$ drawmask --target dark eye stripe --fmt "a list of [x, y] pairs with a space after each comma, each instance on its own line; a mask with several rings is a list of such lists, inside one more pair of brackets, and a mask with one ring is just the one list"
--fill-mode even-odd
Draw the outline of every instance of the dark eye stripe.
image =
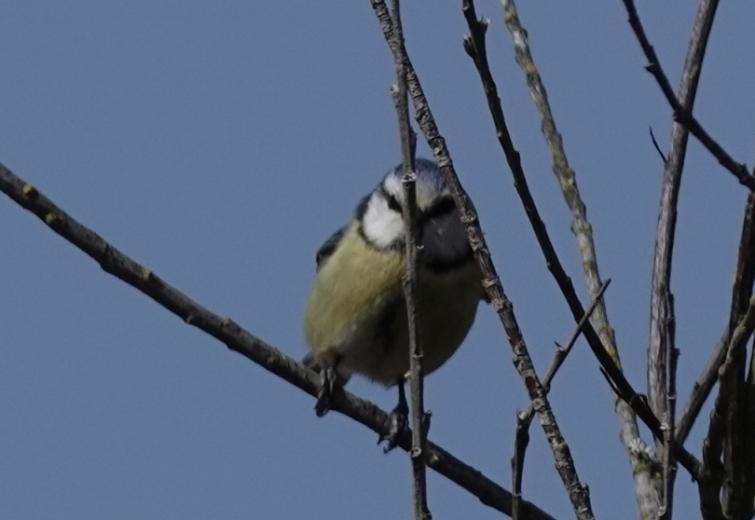
[[426, 218], [431, 218], [443, 215], [452, 212], [455, 208], [455, 204], [452, 198], [443, 198], [437, 202], [426, 211], [425, 210], [424, 214]]
[[391, 194], [383, 187], [381, 187], [382, 194], [384, 196], [389, 208], [390, 209], [398, 213], [402, 213], [402, 209], [397, 199]]
[[388, 196], [387, 201], [389, 209], [390, 209], [397, 212], [398, 213], [402, 213], [402, 209], [399, 203], [396, 198], [392, 196]]

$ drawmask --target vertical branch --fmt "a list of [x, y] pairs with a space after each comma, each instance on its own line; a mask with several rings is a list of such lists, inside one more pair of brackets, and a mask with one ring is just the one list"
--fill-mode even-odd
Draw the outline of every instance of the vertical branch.
[[[541, 130], [551, 152], [552, 168], [562, 192], [564, 200], [571, 214], [571, 229], [579, 249], [587, 288], [592, 298], [596, 299], [602, 283], [591, 224], [587, 217], [586, 207], [579, 191], [576, 175], [568, 161], [562, 137], [558, 130], [550, 105], [546, 89], [529, 46], [528, 33], [521, 23], [514, 0], [501, 0], [504, 12], [504, 20], [513, 42], [516, 61], [525, 76], [530, 95], [541, 117]], [[615, 405], [620, 427], [620, 438], [628, 453], [635, 482], [635, 496], [643, 518], [655, 518], [659, 509], [658, 498], [659, 490], [650, 465], [644, 462], [645, 453], [632, 448], [638, 443], [640, 435], [635, 415], [627, 401], [617, 399]], [[605, 301], [601, 300], [591, 319], [602, 343], [617, 365], [621, 366], [613, 328], [609, 321]]]
[[[751, 516], [751, 511], [755, 508], [753, 492], [753, 460], [752, 431], [748, 426], [748, 416], [754, 413], [746, 370], [747, 353], [745, 347], [733, 354], [733, 365], [731, 378], [734, 382], [726, 396], [725, 432], [723, 458], [726, 493], [721, 494], [723, 510], [730, 518], [745, 518]], [[741, 240], [734, 285], [740, 288], [733, 293], [732, 307], [730, 311], [729, 334], [733, 338], [736, 322], [746, 313], [748, 297], [752, 295], [753, 283], [755, 272], [752, 227], [748, 230], [744, 226]], [[754, 197], [752, 193], [748, 198], [745, 222], [749, 213], [751, 227], [752, 209]], [[722, 382], [719, 388], [720, 393], [727, 389]], [[750, 251], [742, 251], [746, 247]]]
[[[750, 363], [746, 380], [745, 388], [744, 425], [744, 439], [755, 439], [755, 340], [752, 341], [750, 351]], [[745, 445], [744, 468], [745, 468], [743, 497], [746, 508], [743, 512], [743, 516], [747, 518], [752, 518], [755, 514], [755, 447], [752, 442], [747, 442]]]
[[[678, 200], [689, 134], [687, 127], [673, 122], [670, 140], [670, 146], [664, 166], [651, 281], [650, 326], [647, 361], [648, 396], [651, 407], [657, 416], [662, 418], [665, 436], [663, 445], [657, 445], [663, 464], [663, 496], [662, 517], [669, 518], [673, 493], [675, 468], [668, 441], [674, 438], [675, 406], [675, 367], [676, 347], [674, 343], [674, 318], [673, 297], [670, 287]], [[706, 48], [719, 0], [701, 0], [693, 27], [678, 93], [678, 98], [682, 111], [692, 113]]]
[[511, 516], [512, 520], [521, 520], [522, 483], [524, 464], [526, 452], [529, 442], [529, 426], [534, 415], [534, 409], [530, 406], [529, 422], [524, 412], [520, 411], [516, 412], [516, 423], [514, 452], [511, 458], [512, 480], [512, 512]]
[[[424, 426], [424, 409], [423, 352], [418, 323], [419, 308], [418, 287], [419, 280], [418, 255], [421, 250], [421, 245], [418, 240], [417, 221], [415, 159], [415, 148], [416, 138], [410, 123], [407, 97], [406, 74], [403, 61], [396, 59], [395, 63], [396, 73], [396, 88], [392, 89], [398, 120], [402, 148], [404, 201], [404, 218], [406, 271], [403, 282], [403, 286], [407, 312], [409, 343], [409, 375], [411, 410], [412, 446], [410, 453], [413, 477], [413, 503], [415, 520], [431, 520], [427, 499], [426, 473], [424, 459], [427, 430]], [[400, 12], [400, 0], [393, 0], [394, 45], [403, 46], [403, 33]]]
[[[416, 135], [412, 129], [409, 114], [405, 66], [402, 60], [395, 60], [396, 84], [393, 90], [393, 96], [397, 113], [401, 144], [402, 158], [405, 175], [415, 171], [415, 161]], [[404, 45], [403, 31], [400, 10], [400, 0], [392, 0], [394, 32], [394, 41], [393, 45], [400, 46]], [[412, 197], [413, 204], [406, 204], [413, 206], [416, 211], [416, 197]]]
[[676, 380], [676, 371], [678, 355], [678, 349], [674, 347], [675, 343], [675, 320], [673, 296], [669, 292], [668, 299], [668, 307], [665, 312], [668, 320], [665, 325], [667, 338], [666, 363], [665, 413], [663, 422], [664, 442], [662, 454], [663, 476], [663, 502], [658, 516], [664, 520], [671, 520], [673, 511], [673, 493], [676, 471], [676, 465], [671, 447], [675, 441]]
[[492, 261], [474, 210], [458, 179], [444, 139], [440, 134], [415, 71], [403, 45], [396, 46], [393, 23], [384, 0], [371, 0], [371, 4], [385, 38], [396, 58], [402, 60], [405, 68], [408, 87], [414, 107], [417, 121], [447, 182], [466, 229], [470, 245], [479, 263], [483, 276], [483, 285], [505, 330], [514, 355], [514, 364], [524, 383], [534, 407], [540, 418], [540, 422], [556, 462], [556, 469], [563, 482], [577, 517], [581, 519], [594, 519], [587, 488], [580, 482], [570, 450], [561, 432], [543, 387], [536, 372], [514, 313], [512, 304], [505, 293]]
[[417, 259], [419, 248], [417, 241], [415, 176], [413, 171], [405, 167], [403, 182], [405, 196], [406, 274], [404, 278], [404, 293], [406, 301], [408, 320], [410, 367], [409, 381], [410, 387], [412, 438], [412, 448], [410, 452], [413, 475], [413, 501], [416, 520], [431, 520], [431, 515], [428, 507], [427, 496], [425, 463], [424, 463], [427, 428], [426, 428], [424, 408], [423, 361], [423, 351], [418, 327], [419, 301], [417, 288], [419, 273], [417, 266]]

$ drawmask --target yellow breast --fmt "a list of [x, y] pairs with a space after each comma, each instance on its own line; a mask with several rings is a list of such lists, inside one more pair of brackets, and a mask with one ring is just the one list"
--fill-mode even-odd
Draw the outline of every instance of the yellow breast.
[[335, 347], [360, 326], [361, 320], [370, 318], [386, 301], [400, 297], [402, 286], [401, 282], [404, 269], [404, 258], [398, 251], [379, 251], [369, 246], [359, 234], [357, 223], [352, 223], [334, 253], [322, 265], [315, 278], [306, 310], [304, 324], [305, 337], [317, 358], [322, 358], [330, 348]]

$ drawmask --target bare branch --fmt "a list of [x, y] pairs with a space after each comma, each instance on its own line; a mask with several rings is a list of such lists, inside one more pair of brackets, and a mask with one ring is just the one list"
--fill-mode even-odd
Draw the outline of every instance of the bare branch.
[[689, 398], [676, 425], [676, 436], [678, 442], [684, 442], [688, 436], [699, 414], [713, 387], [717, 381], [718, 374], [718, 370], [725, 358], [726, 353], [728, 333], [728, 327], [717, 343], [703, 369], [694, 384]]
[[747, 303], [751, 295], [755, 278], [755, 194], [749, 194], [744, 213], [737, 263], [732, 291], [732, 298], [729, 322], [725, 331], [698, 379], [693, 386], [693, 391], [682, 413], [677, 425], [677, 440], [682, 443], [687, 437], [703, 405], [718, 378], [718, 371], [725, 358], [731, 333], [736, 324], [746, 310]]
[[[521, 494], [522, 478], [526, 451], [529, 441], [529, 428], [535, 414], [534, 408], [531, 404], [526, 412], [518, 411], [516, 415], [516, 424], [514, 453], [511, 459], [512, 475], [512, 490], [514, 499], [512, 505], [512, 518], [517, 519], [519, 512], [519, 501]], [[543, 385], [546, 392], [550, 392], [552, 380], [571, 351], [577, 340], [582, 333], [587, 322], [601, 300], [605, 291], [610, 283], [610, 278], [603, 285], [597, 297], [580, 320], [565, 347], [556, 343], [557, 348], [552, 362], [543, 380]]]
[[416, 74], [404, 46], [395, 49], [391, 44], [395, 41], [393, 23], [383, 0], [370, 0], [386, 41], [397, 58], [403, 60], [410, 94], [414, 105], [417, 120], [451, 191], [467, 232], [471, 247], [480, 265], [483, 276], [483, 285], [503, 325], [514, 354], [514, 363], [526, 387], [535, 408], [540, 417], [540, 421], [556, 461], [557, 471], [561, 477], [578, 518], [593, 518], [587, 490], [579, 481], [570, 451], [559, 429], [543, 387], [537, 375], [514, 314], [512, 304], [505, 293], [492, 261], [472, 205], [460, 184], [443, 138], [439, 132]]
[[[677, 424], [677, 441], [681, 443], [685, 440], [697, 418], [703, 405], [719, 377], [719, 370], [727, 357], [733, 332], [737, 324], [745, 314], [751, 297], [755, 278], [755, 194], [751, 193], [748, 198], [744, 213], [736, 268], [732, 292], [729, 323], [706, 365], [694, 385], [692, 393]], [[726, 432], [723, 411], [718, 410], [710, 417], [708, 437], [703, 445], [704, 477], [699, 482], [700, 501], [704, 518], [723, 518], [720, 500], [723, 469], [721, 458], [723, 438]], [[744, 477], [744, 496], [750, 496], [752, 487], [752, 474]], [[750, 443], [745, 443], [744, 468], [753, 468], [748, 462], [752, 455]], [[725, 399], [719, 391], [718, 401], [721, 407], [725, 404]]]
[[[649, 344], [647, 358], [648, 396], [651, 407], [656, 415], [664, 419], [665, 444], [674, 437], [675, 407], [675, 359], [677, 355], [674, 339], [674, 315], [673, 296], [670, 289], [672, 260], [675, 235], [678, 197], [686, 153], [689, 131], [684, 125], [673, 123], [668, 158], [665, 162], [657, 225], [651, 288]], [[685, 61], [679, 92], [679, 101], [682, 110], [688, 113], [692, 112], [701, 73], [704, 56], [718, 2], [717, 0], [702, 0], [699, 5]], [[657, 445], [663, 464], [664, 487], [662, 512], [665, 518], [670, 517], [675, 470], [671, 454], [664, 446]]]
[[[633, 0], [623, 0], [628, 16], [628, 21], [635, 34], [648, 62], [646, 70], [652, 74], [674, 112], [674, 120], [685, 126], [718, 161], [721, 165], [737, 178], [740, 183], [746, 186], [751, 190], [755, 190], [755, 177], [751, 175], [746, 165], [735, 161], [723, 148], [720, 144], [713, 139], [692, 114], [675, 95], [668, 79], [663, 69], [652, 45], [647, 37], [639, 17]], [[710, 20], [712, 24], [712, 15]]]
[[[718, 372], [720, 388], [711, 413], [708, 435], [704, 443], [703, 455], [706, 468], [714, 472], [715, 478], [701, 484], [701, 502], [706, 510], [715, 513], [714, 500], [718, 498], [721, 482], [719, 473], [722, 465], [720, 460], [725, 437], [732, 420], [730, 416], [732, 410], [738, 410], [737, 386], [741, 386], [740, 373], [742, 358], [746, 352], [746, 344], [755, 329], [755, 297], [751, 297], [746, 312], [733, 331], [726, 349], [726, 357]], [[734, 479], [741, 479], [741, 475], [732, 475], [730, 469], [727, 472], [727, 493], [723, 493], [724, 513], [727, 518], [734, 518], [728, 513], [741, 513], [739, 500], [726, 495], [736, 491], [736, 487], [742, 484]]]
[[663, 419], [662, 425], [664, 434], [661, 456], [663, 471], [663, 502], [658, 516], [663, 520], [671, 520], [673, 510], [673, 492], [677, 467], [673, 455], [673, 449], [668, 448], [675, 443], [676, 378], [676, 373], [679, 351], [675, 346], [675, 317], [673, 296], [670, 292], [667, 296], [667, 307], [664, 312], [666, 318], [664, 332], [666, 340], [665, 361], [665, 387]]
[[[713, 387], [718, 379], [720, 371], [729, 351], [731, 339], [736, 326], [747, 310], [755, 279], [755, 194], [750, 193], [745, 206], [732, 294], [728, 324], [717, 346], [693, 387], [692, 393], [683, 411], [677, 427], [677, 440], [682, 443], [689, 433]], [[700, 480], [699, 487], [702, 510], [705, 518], [722, 518], [723, 514], [719, 500], [724, 466], [721, 461], [723, 439], [727, 431], [726, 421], [733, 422], [733, 408], [721, 409], [727, 405], [729, 399], [736, 401], [742, 398], [736, 395], [739, 384], [734, 389], [721, 387], [709, 424], [708, 438], [703, 445], [703, 459], [706, 477]], [[736, 494], [727, 493], [727, 497], [751, 496], [752, 492], [752, 475], [743, 477], [731, 475], [729, 479], [734, 485], [731, 489], [742, 489]], [[729, 466], [742, 465], [738, 472], [747, 472], [752, 467], [748, 462], [752, 456], [750, 443], [746, 442], [739, 449], [745, 451], [744, 456], [738, 456], [739, 460]], [[742, 372], [744, 362], [742, 353], [731, 362], [737, 365], [733, 378], [743, 380]], [[731, 432], [735, 436], [748, 435], [745, 427], [743, 432]], [[745, 506], [749, 502], [744, 498]]]
[[[569, 276], [565, 273], [529, 190], [521, 164], [520, 157], [511, 140], [500, 104], [496, 86], [489, 69], [486, 54], [484, 37], [485, 23], [478, 21], [471, 2], [464, 1], [464, 6], [472, 6], [464, 11], [471, 32], [464, 40], [464, 48], [472, 58], [479, 72], [500, 143], [503, 149], [515, 180], [515, 187], [523, 203], [527, 215], [545, 258], [547, 266], [562, 292], [577, 322], [585, 313]], [[661, 423], [649, 407], [646, 400], [635, 391], [589, 322], [585, 326], [584, 334], [588, 344], [601, 365], [601, 369], [618, 396], [630, 405], [632, 409], [648, 426], [657, 438], [663, 438]], [[674, 446], [680, 461], [695, 479], [699, 469], [699, 462], [679, 444]]]
[[[407, 96], [406, 75], [402, 60], [395, 59], [396, 87], [394, 98], [397, 113], [403, 162], [404, 219], [406, 270], [403, 283], [404, 295], [406, 303], [409, 344], [409, 377], [412, 420], [412, 448], [410, 452], [413, 477], [413, 503], [415, 520], [430, 520], [432, 516], [428, 508], [426, 477], [424, 457], [427, 430], [423, 427], [424, 415], [423, 348], [417, 324], [420, 311], [418, 297], [419, 272], [417, 268], [418, 257], [421, 252], [421, 246], [418, 242], [415, 161], [415, 150], [416, 138], [410, 123]], [[403, 34], [399, 0], [393, 0], [394, 46], [399, 47], [403, 45]]]
[[512, 501], [512, 520], [520, 520], [521, 516], [522, 484], [523, 473], [526, 450], [529, 443], [529, 426], [534, 415], [534, 410], [531, 405], [529, 411], [529, 416], [525, 416], [525, 412], [519, 411], [516, 414], [516, 422], [514, 451], [511, 459], [513, 500]]
[[745, 511], [752, 509], [752, 499], [749, 493], [751, 468], [747, 463], [751, 450], [750, 438], [746, 436], [746, 418], [747, 402], [745, 373], [746, 353], [744, 347], [732, 353], [731, 346], [737, 325], [748, 310], [755, 279], [755, 229], [753, 221], [755, 202], [755, 195], [751, 193], [746, 204], [733, 287], [729, 321], [723, 343], [726, 347], [717, 352], [718, 357], [713, 359], [721, 365], [718, 369], [719, 391], [710, 420], [708, 435], [704, 448], [705, 464], [710, 468], [714, 478], [700, 484], [701, 501], [706, 505], [706, 510], [722, 514], [731, 518], [745, 517]]
[[[571, 213], [571, 230], [575, 237], [582, 260], [582, 264], [589, 293], [594, 299], [601, 285], [601, 279], [591, 225], [587, 217], [586, 208], [579, 191], [575, 172], [569, 164], [561, 135], [558, 131], [548, 98], [546, 89], [530, 50], [528, 33], [521, 24], [514, 0], [502, 0], [505, 22], [512, 39], [516, 60], [524, 74], [531, 97], [541, 116], [541, 130], [551, 151], [553, 170], [559, 183], [565, 201]], [[650, 456], [645, 451], [633, 449], [641, 439], [634, 412], [626, 401], [619, 398], [614, 401], [620, 425], [620, 438], [628, 453], [635, 483], [635, 495], [642, 518], [655, 518], [658, 513], [658, 497], [660, 490], [655, 474], [645, 460]], [[620, 360], [613, 329], [608, 320], [605, 302], [601, 300], [592, 320], [599, 335], [600, 340], [619, 368]]]
[[[224, 318], [202, 306], [163, 280], [150, 270], [127, 256], [90, 229], [78, 222], [31, 185], [16, 176], [0, 163], [0, 190], [20, 205], [37, 216], [55, 232], [99, 263], [102, 269], [137, 289], [190, 325], [198, 328], [225, 344], [230, 349], [245, 357], [312, 396], [316, 396], [320, 385], [319, 375], [245, 330], [228, 318]], [[428, 466], [479, 498], [481, 502], [506, 514], [511, 515], [511, 494], [478, 471], [435, 444], [428, 442], [425, 461]], [[351, 418], [382, 436], [388, 435], [390, 426], [388, 414], [370, 402], [345, 391], [334, 394], [333, 409]], [[554, 518], [526, 500], [522, 506], [532, 518], [546, 519]], [[399, 446], [407, 452], [411, 449], [411, 438], [408, 432], [399, 439]]]
[[587, 322], [602, 300], [604, 294], [610, 284], [611, 280], [609, 277], [603, 284], [598, 294], [592, 302], [590, 306], [585, 312], [583, 316], [579, 321], [571, 337], [564, 348], [557, 344], [557, 349], [552, 362], [543, 380], [543, 385], [549, 393], [552, 380], [564, 361], [571, 351], [578, 338], [583, 332], [584, 328], [587, 326]]
[[[750, 363], [745, 384], [746, 384], [745, 397], [746, 406], [744, 410], [744, 423], [743, 434], [745, 439], [751, 439], [755, 438], [755, 340], [752, 341], [750, 349]], [[746, 508], [743, 512], [743, 516], [747, 518], [753, 518], [755, 515], [755, 447], [752, 442], [745, 442], [744, 464], [745, 471], [744, 480], [744, 490], [743, 494]]]

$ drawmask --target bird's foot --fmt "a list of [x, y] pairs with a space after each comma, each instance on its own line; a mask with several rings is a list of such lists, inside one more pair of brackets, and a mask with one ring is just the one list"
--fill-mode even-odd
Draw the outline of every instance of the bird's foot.
[[336, 382], [337, 378], [334, 367], [328, 367], [321, 370], [322, 383], [318, 392], [316, 404], [314, 408], [317, 416], [320, 417], [324, 416], [331, 408], [333, 396], [337, 388]]
[[408, 428], [408, 407], [405, 400], [401, 400], [391, 412], [389, 416], [389, 429], [387, 434], [381, 434], [378, 440], [378, 444], [386, 440], [386, 444], [383, 449], [384, 453], [387, 453], [395, 448], [398, 444], [401, 437]]

